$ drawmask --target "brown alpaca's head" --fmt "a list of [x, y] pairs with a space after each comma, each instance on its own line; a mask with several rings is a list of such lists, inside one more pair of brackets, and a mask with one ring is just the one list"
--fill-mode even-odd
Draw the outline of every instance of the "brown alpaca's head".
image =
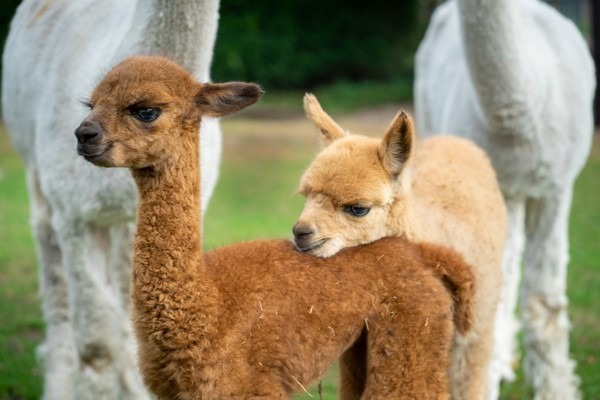
[[217, 84], [196, 82], [189, 72], [166, 58], [154, 56], [136, 56], [127, 59], [113, 68], [95, 88], [88, 102], [91, 111], [74, 133], [78, 140], [77, 152], [88, 161], [101, 167], [125, 167], [135, 169], [157, 167], [179, 154], [178, 149], [185, 143], [181, 139], [186, 135], [196, 135], [201, 116], [219, 117], [236, 112], [256, 102], [263, 92], [256, 84], [236, 82]]
[[309, 167], [301, 179], [299, 192], [306, 197], [305, 207], [293, 228], [295, 245], [300, 251], [327, 258], [344, 248], [371, 242], [383, 237], [403, 234], [391, 228], [390, 221], [395, 219], [391, 214], [397, 211], [408, 186], [408, 179], [405, 166], [411, 155], [415, 138], [412, 119], [402, 111], [394, 118], [382, 140], [347, 133], [325, 113], [314, 96], [307, 94], [303, 100], [307, 115], [319, 129], [326, 146]]

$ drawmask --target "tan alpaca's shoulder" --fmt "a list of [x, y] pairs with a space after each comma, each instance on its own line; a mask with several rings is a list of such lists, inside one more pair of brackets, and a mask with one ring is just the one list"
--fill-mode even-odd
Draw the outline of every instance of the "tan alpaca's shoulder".
[[438, 210], [443, 214], [438, 218], [445, 218], [450, 215], [457, 218], [464, 224], [479, 228], [484, 223], [481, 218], [491, 219], [494, 226], [503, 227], [502, 221], [505, 217], [505, 208], [495, 172], [488, 157], [482, 149], [469, 140], [453, 136], [437, 136], [422, 141], [418, 144], [411, 170], [411, 193], [414, 197], [414, 202], [431, 209]]
[[[473, 181], [477, 184], [496, 188], [498, 186], [495, 172], [489, 158], [483, 150], [470, 140], [455, 136], [435, 136], [417, 142], [414, 163], [415, 169], [413, 176], [417, 177], [426, 176], [431, 179], [435, 179], [440, 181], [462, 176], [466, 180]], [[416, 178], [412, 184], [417, 187], [425, 186], [427, 182], [421, 182]]]

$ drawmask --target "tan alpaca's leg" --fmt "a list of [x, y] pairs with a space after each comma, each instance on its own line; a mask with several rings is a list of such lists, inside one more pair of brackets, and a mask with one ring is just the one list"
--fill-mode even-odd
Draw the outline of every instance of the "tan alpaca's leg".
[[343, 354], [339, 361], [340, 380], [338, 396], [340, 400], [356, 400], [360, 399], [365, 388], [366, 380], [366, 332], [363, 332], [355, 344]]
[[493, 317], [490, 317], [491, 323], [484, 327], [480, 326], [478, 331], [472, 332], [466, 337], [456, 337], [454, 345], [451, 352], [452, 365], [450, 369], [451, 389], [451, 398], [454, 400], [482, 400], [488, 398], [488, 385], [489, 375], [488, 373], [493, 351], [494, 340], [493, 331]]
[[501, 263], [501, 253], [486, 254], [477, 261], [471, 262], [476, 273], [475, 295], [472, 302], [473, 311], [473, 324], [471, 330], [465, 334], [456, 333], [451, 351], [450, 381], [451, 395], [452, 400], [475, 400], [494, 399], [490, 394], [497, 393], [500, 376], [497, 369], [493, 375], [491, 369], [492, 358], [497, 344], [495, 334], [495, 324], [498, 314], [498, 302], [502, 286]]

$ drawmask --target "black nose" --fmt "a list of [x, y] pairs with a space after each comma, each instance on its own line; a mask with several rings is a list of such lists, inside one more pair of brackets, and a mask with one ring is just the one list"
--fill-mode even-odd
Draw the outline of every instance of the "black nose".
[[296, 239], [306, 239], [312, 235], [314, 234], [314, 230], [312, 226], [308, 224], [302, 223], [296, 223], [293, 227], [292, 231]]
[[100, 142], [103, 135], [103, 132], [98, 122], [96, 121], [86, 121], [88, 120], [82, 122], [80, 126], [75, 130], [75, 135], [77, 139], [80, 144], [94, 144]]

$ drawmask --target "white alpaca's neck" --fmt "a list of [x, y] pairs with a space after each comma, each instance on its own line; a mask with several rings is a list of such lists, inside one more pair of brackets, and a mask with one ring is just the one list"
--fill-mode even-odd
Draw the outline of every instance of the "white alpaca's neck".
[[492, 134], [509, 137], [522, 136], [532, 131], [532, 125], [533, 103], [531, 94], [527, 91], [528, 83], [527, 73], [523, 51], [524, 47], [520, 41], [528, 39], [523, 34], [525, 21], [519, 11], [519, 0], [458, 0], [466, 56], [470, 72], [479, 101]]
[[162, 55], [172, 59], [189, 70], [199, 81], [208, 81], [211, 60], [217, 32], [219, 0], [138, 0], [131, 29], [127, 37], [132, 38], [128, 45], [127, 39], [121, 52], [128, 55], [134, 54]]

